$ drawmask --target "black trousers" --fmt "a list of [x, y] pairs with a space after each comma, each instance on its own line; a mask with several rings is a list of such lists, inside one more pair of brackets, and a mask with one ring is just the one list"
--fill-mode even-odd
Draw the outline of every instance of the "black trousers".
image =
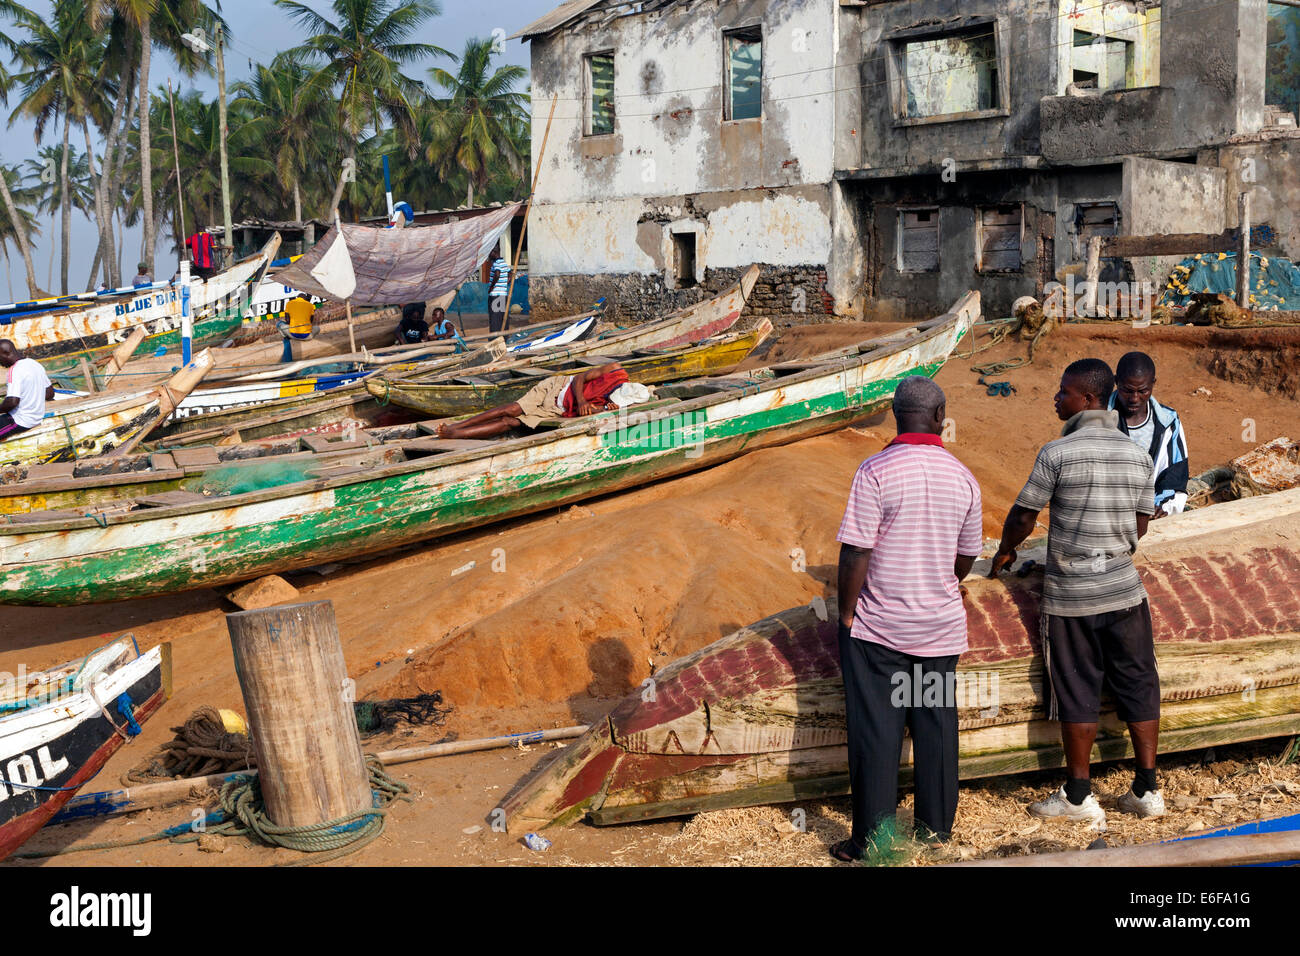
[[[956, 702], [948, 675], [954, 674], [959, 655], [926, 658], [900, 653], [876, 643], [852, 638], [847, 629], [840, 627], [839, 642], [845, 693], [849, 765], [853, 818], [852, 837], [863, 846], [880, 823], [893, 818], [898, 804], [900, 757], [905, 728], [910, 732], [913, 748], [915, 823], [944, 839], [950, 837], [958, 801], [958, 726]], [[943, 690], [937, 702], [921, 690], [933, 686], [935, 680]]]
[[506, 313], [506, 295], [490, 295], [488, 300], [489, 308], [489, 332], [500, 332], [504, 328]]

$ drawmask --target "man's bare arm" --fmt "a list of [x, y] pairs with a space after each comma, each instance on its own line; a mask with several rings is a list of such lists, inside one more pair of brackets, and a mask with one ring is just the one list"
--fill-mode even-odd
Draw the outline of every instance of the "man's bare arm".
[[1035, 528], [1039, 512], [1030, 510], [1014, 504], [1008, 514], [1003, 526], [1001, 540], [998, 551], [993, 560], [988, 577], [995, 577], [1014, 562], [1016, 558], [1016, 548], [1028, 538]]
[[1136, 515], [1137, 521], [1137, 535], [1140, 540], [1147, 532], [1151, 517], [1140, 513]]
[[11, 411], [19, 405], [19, 398], [16, 396], [10, 396], [1, 401], [0, 402], [0, 414], [6, 413]]
[[954, 565], [954, 572], [958, 582], [963, 581], [969, 574], [978, 556], [969, 556], [957, 554]]
[[872, 550], [846, 544], [842, 544], [839, 557], [837, 582], [839, 621], [842, 626], [852, 627], [858, 597], [866, 583]]

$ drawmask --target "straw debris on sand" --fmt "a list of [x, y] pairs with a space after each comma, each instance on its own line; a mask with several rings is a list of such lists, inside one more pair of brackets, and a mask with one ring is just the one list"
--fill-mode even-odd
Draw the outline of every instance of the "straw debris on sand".
[[[912, 795], [904, 795], [898, 814], [899, 833], [892, 842], [868, 848], [867, 864], [921, 866], [979, 859], [1084, 849], [1101, 835], [1111, 847], [1144, 843], [1300, 811], [1300, 762], [1280, 760], [1281, 746], [1276, 740], [1220, 748], [1210, 763], [1203, 760], [1211, 751], [1196, 751], [1162, 758], [1157, 769], [1168, 812], [1163, 818], [1141, 820], [1114, 810], [1116, 800], [1132, 782], [1131, 764], [1109, 765], [1094, 775], [1094, 792], [1107, 812], [1108, 830], [1102, 835], [1077, 824], [1032, 818], [1025, 808], [1060, 783], [1057, 774], [1028, 774], [962, 784], [953, 838], [945, 847], [930, 846], [904, 835], [911, 824]], [[775, 866], [835, 865], [827, 849], [850, 834], [851, 812], [847, 797], [788, 805], [730, 809], [695, 815], [676, 833], [660, 838], [663, 858], [672, 865]]]

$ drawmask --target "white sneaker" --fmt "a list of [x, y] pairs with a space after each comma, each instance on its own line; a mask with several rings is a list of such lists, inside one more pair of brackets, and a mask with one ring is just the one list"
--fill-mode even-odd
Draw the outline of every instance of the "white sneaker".
[[1117, 809], [1123, 812], [1136, 814], [1140, 818], [1158, 817], [1165, 815], [1165, 806], [1162, 795], [1158, 790], [1149, 790], [1140, 798], [1136, 796], [1130, 787], [1117, 801]]
[[1059, 818], [1063, 817], [1076, 822], [1088, 822], [1093, 829], [1101, 831], [1106, 829], [1105, 813], [1093, 794], [1089, 794], [1081, 804], [1074, 804], [1068, 800], [1064, 785], [1060, 789], [1045, 799], [1031, 804], [1028, 809], [1030, 814], [1042, 818]]

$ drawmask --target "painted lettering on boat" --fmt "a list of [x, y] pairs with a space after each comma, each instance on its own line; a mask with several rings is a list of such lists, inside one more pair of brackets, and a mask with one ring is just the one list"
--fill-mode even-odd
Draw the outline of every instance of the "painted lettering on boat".
[[48, 746], [42, 746], [33, 751], [20, 754], [6, 762], [4, 778], [0, 782], [0, 801], [6, 800], [12, 795], [16, 795], [25, 790], [39, 788], [63, 774], [69, 768], [69, 762], [66, 757], [54, 757]]

